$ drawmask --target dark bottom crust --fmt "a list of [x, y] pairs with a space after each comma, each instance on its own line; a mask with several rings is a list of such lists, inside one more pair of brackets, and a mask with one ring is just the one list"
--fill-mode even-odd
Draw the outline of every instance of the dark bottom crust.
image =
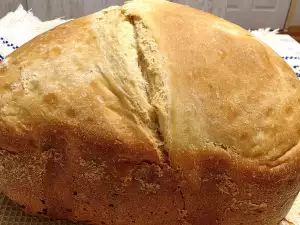
[[245, 164], [225, 152], [191, 155], [185, 153], [181, 155], [173, 155], [173, 160], [177, 161], [178, 169], [171, 168], [169, 165], [146, 162], [134, 165], [129, 162], [114, 163], [116, 159], [98, 159], [89, 153], [78, 156], [63, 155], [53, 150], [32, 155], [23, 154], [13, 154], [0, 150], [0, 161], [3, 165], [0, 175], [0, 188], [12, 199], [25, 207], [25, 211], [35, 214], [44, 215], [55, 218], [99, 224], [127, 225], [131, 224], [146, 225], [178, 225], [183, 224], [202, 225], [277, 225], [284, 218], [296, 197], [300, 182], [299, 175], [290, 171], [281, 174], [262, 171]]

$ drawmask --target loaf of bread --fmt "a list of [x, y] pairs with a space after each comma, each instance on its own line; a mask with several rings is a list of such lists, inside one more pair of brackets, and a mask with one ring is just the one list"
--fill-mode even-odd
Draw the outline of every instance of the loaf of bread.
[[40, 214], [53, 218], [81, 221], [93, 224], [120, 225], [278, 225], [288, 212], [300, 188], [300, 83], [291, 69], [279, 56], [245, 30], [218, 17], [181, 5], [161, 0], [133, 0], [120, 7], [111, 7], [98, 13], [71, 21], [37, 37], [14, 52], [0, 66], [0, 191], [22, 206], [27, 213]]

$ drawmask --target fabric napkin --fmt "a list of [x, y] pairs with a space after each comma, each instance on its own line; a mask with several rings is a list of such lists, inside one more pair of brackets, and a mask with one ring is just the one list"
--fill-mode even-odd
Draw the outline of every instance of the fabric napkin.
[[268, 29], [261, 29], [253, 31], [252, 30], [252, 34], [258, 38], [260, 40], [269, 46], [283, 58], [290, 66], [295, 72], [298, 77], [300, 78], [300, 44], [290, 36], [285, 34], [278, 34], [278, 30], [271, 31], [270, 28], [266, 28]]
[[33, 15], [32, 11], [25, 11], [22, 5], [20, 5], [15, 12], [11, 12], [7, 14], [4, 18], [0, 19], [0, 59], [4, 60], [3, 59], [9, 54], [20, 46], [27, 42], [38, 35], [56, 26], [66, 22], [66, 20], [60, 19], [53, 20], [51, 21], [43, 22]]

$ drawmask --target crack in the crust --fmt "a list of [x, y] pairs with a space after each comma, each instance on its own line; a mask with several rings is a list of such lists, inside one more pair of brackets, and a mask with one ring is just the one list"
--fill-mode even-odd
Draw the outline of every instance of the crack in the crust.
[[[163, 160], [161, 164], [156, 163], [147, 161], [144, 160], [141, 164], [145, 163], [153, 165], [154, 164], [158, 166], [163, 169], [162, 164], [165, 164], [176, 172], [179, 172], [171, 164], [169, 154], [167, 150], [164, 145], [165, 141], [160, 129], [161, 129], [161, 125], [159, 122], [159, 115], [158, 110], [156, 106], [152, 104], [151, 94], [149, 89], [150, 81], [149, 76], [152, 72], [148, 70], [149, 63], [147, 61], [143, 51], [141, 48], [139, 41], [139, 34], [137, 30], [136, 23], [141, 22], [141, 18], [125, 15], [127, 20], [133, 27], [138, 57], [138, 65], [141, 71], [143, 78], [146, 82], [146, 90], [147, 100], [152, 107], [153, 105], [154, 111], [154, 122], [156, 126], [156, 129], [152, 129], [155, 135], [154, 135], [162, 144], [158, 146], [158, 149], [163, 156]], [[186, 208], [186, 202], [183, 191], [180, 185], [178, 185], [177, 190], [180, 194], [181, 200], [183, 202], [183, 206], [181, 209], [177, 208], [179, 213], [179, 220], [183, 222], [186, 221], [188, 212]]]
[[[159, 115], [158, 110], [156, 106], [152, 104], [152, 101], [149, 89], [150, 80], [148, 76], [152, 73], [148, 68], [149, 62], [147, 61], [143, 51], [140, 46], [139, 39], [139, 34], [137, 30], [136, 23], [141, 21], [141, 19], [133, 16], [126, 16], [127, 20], [130, 22], [133, 27], [134, 31], [134, 38], [135, 38], [138, 57], [138, 66], [140, 67], [141, 73], [147, 84], [146, 87], [146, 91], [147, 99], [149, 103], [154, 109], [154, 122], [157, 127], [155, 129], [151, 129], [155, 133], [155, 137], [163, 144], [158, 146], [158, 150], [159, 150], [162, 156], [162, 163], [173, 169], [177, 174], [178, 170], [172, 166], [170, 159], [168, 150], [164, 146], [165, 141], [160, 129], [161, 129], [161, 125], [159, 122]], [[178, 185], [177, 190], [179, 191], [181, 199], [183, 203], [183, 208], [177, 208], [179, 215], [178, 220], [185, 224], [187, 220], [188, 211], [186, 207], [186, 202], [183, 191], [180, 185]], [[145, 161], [142, 163], [155, 164], [161, 168], [163, 166], [156, 163]]]
[[127, 20], [133, 27], [138, 57], [138, 61], [137, 62], [144, 80], [146, 81], [146, 90], [147, 100], [150, 105], [154, 108], [154, 121], [153, 121], [156, 126], [156, 128], [150, 128], [154, 133], [155, 138], [159, 141], [157, 148], [160, 151], [163, 163], [168, 164], [171, 168], [171, 165], [168, 152], [166, 148], [164, 146], [165, 141], [163, 136], [160, 130], [159, 116], [157, 107], [156, 106], [152, 104], [152, 101], [149, 89], [150, 80], [147, 74], [151, 74], [151, 71], [148, 70], [149, 63], [147, 61], [143, 51], [140, 46], [139, 39], [139, 35], [137, 31], [136, 24], [136, 22], [141, 21], [141, 19], [136, 17], [132, 16], [125, 15], [125, 16]]

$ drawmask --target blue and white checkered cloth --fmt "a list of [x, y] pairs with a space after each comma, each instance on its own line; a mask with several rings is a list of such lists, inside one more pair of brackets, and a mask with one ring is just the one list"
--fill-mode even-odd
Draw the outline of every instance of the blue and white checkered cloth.
[[22, 45], [38, 35], [56, 26], [66, 22], [66, 20], [58, 19], [50, 21], [43, 22], [34, 16], [32, 12], [24, 10], [21, 4], [16, 11], [8, 13], [4, 18], [0, 19], [0, 60], [2, 60], [8, 55]]
[[253, 35], [257, 37], [260, 40], [269, 46], [283, 58], [287, 63], [294, 71], [299, 78], [300, 78], [300, 44], [291, 37], [288, 35], [284, 35], [278, 34], [278, 30], [271, 31], [268, 27], [267, 29], [261, 29], [253, 31], [251, 31]]
[[298, 78], [300, 79], [300, 57], [296, 56], [282, 56], [282, 57], [292, 68], [295, 72]]
[[[14, 50], [18, 48], [19, 48], [19, 46], [10, 42], [10, 41], [5, 39], [5, 38], [0, 36], [0, 53], [2, 49], [2, 52], [9, 52]], [[0, 56], [0, 60], [3, 60], [4, 59], [4, 54], [2, 55], [1, 53]], [[8, 48], [4, 50], [3, 50], [4, 48]]]

